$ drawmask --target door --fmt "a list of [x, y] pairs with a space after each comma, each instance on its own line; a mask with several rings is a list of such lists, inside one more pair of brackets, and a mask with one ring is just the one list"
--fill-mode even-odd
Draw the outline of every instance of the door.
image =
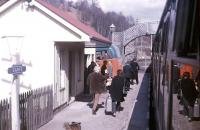
[[70, 98], [75, 96], [75, 86], [76, 82], [75, 73], [76, 66], [75, 65], [75, 58], [76, 60], [74, 53], [74, 51], [69, 51], [69, 94]]
[[69, 101], [69, 55], [68, 50], [64, 49], [60, 49], [60, 98], [61, 104], [63, 104]]
[[55, 66], [54, 71], [54, 108], [56, 108], [65, 103], [69, 101], [69, 54], [67, 49], [62, 47], [59, 47], [57, 44], [55, 47], [55, 51], [54, 68]]

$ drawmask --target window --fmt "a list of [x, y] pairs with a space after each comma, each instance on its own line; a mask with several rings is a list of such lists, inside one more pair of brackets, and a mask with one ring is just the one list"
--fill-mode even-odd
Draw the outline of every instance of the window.
[[168, 52], [167, 51], [168, 38], [169, 24], [169, 20], [167, 17], [166, 23], [165, 21], [163, 27], [164, 25], [163, 29], [164, 27], [162, 34], [161, 48], [161, 54]]
[[179, 8], [177, 14], [176, 32], [174, 49], [177, 53], [177, 56], [181, 57], [196, 58], [198, 57], [199, 47], [199, 37], [200, 37], [199, 33], [200, 28], [199, 27], [199, 13], [197, 5], [197, 1], [199, 0], [189, 0], [191, 1], [185, 0], [181, 0], [179, 3]]

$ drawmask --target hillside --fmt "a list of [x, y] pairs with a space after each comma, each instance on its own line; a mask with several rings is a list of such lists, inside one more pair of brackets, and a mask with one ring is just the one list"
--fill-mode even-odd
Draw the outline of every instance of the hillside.
[[108, 37], [109, 31], [109, 27], [112, 23], [113, 24], [116, 26], [116, 31], [122, 31], [128, 28], [134, 24], [134, 20], [133, 17], [129, 16], [125, 16], [121, 13], [111, 12], [105, 12], [99, 7], [98, 2], [97, 0], [79, 0], [76, 2], [74, 2], [70, 0], [47, 0], [47, 2], [48, 2], [54, 6], [61, 9], [62, 10], [68, 12], [71, 16], [85, 24], [90, 26], [92, 27], [98, 32], [104, 36]]

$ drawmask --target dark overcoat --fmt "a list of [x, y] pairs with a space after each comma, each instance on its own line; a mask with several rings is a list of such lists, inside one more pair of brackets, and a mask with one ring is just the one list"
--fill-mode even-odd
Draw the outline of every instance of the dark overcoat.
[[110, 85], [110, 90], [111, 98], [115, 101], [121, 102], [124, 101], [123, 92], [124, 81], [124, 77], [122, 76], [115, 76], [112, 80], [111, 87]]
[[123, 72], [125, 77], [127, 78], [131, 78], [133, 75], [133, 71], [130, 65], [128, 64], [126, 64], [123, 68]]
[[191, 79], [181, 79], [179, 82], [180, 87], [182, 91], [183, 96], [185, 99], [186, 100], [187, 100], [190, 106], [194, 106], [195, 101], [198, 95], [198, 91], [196, 90], [194, 81]]

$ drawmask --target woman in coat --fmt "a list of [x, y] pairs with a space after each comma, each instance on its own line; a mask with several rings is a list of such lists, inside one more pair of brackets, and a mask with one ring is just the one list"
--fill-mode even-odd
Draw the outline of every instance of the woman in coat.
[[90, 91], [93, 95], [94, 93], [93, 103], [92, 114], [95, 115], [97, 111], [97, 107], [101, 93], [103, 93], [105, 90], [105, 82], [107, 78], [107, 76], [102, 75], [100, 71], [100, 68], [97, 66], [94, 67], [94, 72], [90, 73], [87, 79], [87, 85], [91, 86], [90, 87]]
[[123, 100], [124, 101], [123, 91], [124, 81], [125, 80], [123, 75], [122, 77], [122, 71], [120, 68], [117, 72], [117, 76], [115, 76], [112, 80], [111, 86], [110, 87], [110, 91], [111, 97], [114, 102], [117, 102], [116, 109], [117, 110], [119, 110], [120, 104]]

